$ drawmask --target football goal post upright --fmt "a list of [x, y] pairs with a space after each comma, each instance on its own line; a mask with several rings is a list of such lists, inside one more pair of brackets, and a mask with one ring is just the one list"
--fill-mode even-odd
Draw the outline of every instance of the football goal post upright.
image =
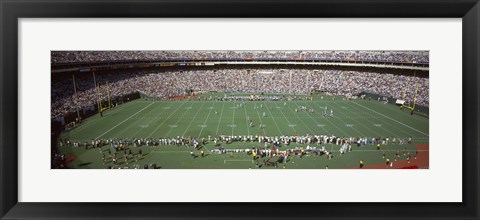
[[[410, 105], [405, 105], [406, 101], [404, 104], [402, 104], [403, 109], [404, 108], [410, 109], [412, 112], [416, 109], [415, 108], [418, 90], [418, 80], [415, 85], [415, 88], [413, 100], [411, 107]], [[403, 100], [406, 100], [407, 96], [406, 98], [406, 88], [404, 92]]]
[[108, 81], [106, 82], [107, 96], [108, 96], [109, 108], [111, 108], [111, 104], [110, 91], [108, 83]]
[[413, 111], [415, 108], [418, 90], [418, 80], [416, 83], [416, 87], [413, 100], [413, 106], [411, 110]]
[[100, 92], [99, 84], [96, 85], [97, 89], [97, 93], [98, 105], [99, 112], [102, 112], [103, 110], [101, 102], [102, 102]]

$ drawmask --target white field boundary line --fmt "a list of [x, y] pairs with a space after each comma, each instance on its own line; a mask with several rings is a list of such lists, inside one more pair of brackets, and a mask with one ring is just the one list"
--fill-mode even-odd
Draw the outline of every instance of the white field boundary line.
[[[377, 132], [373, 130], [359, 121], [353, 117], [349, 119], [351, 119], [358, 123], [361, 126], [374, 133], [378, 136], [382, 136]], [[358, 118], [367, 121], [367, 123], [372, 124], [370, 120], [364, 119], [363, 119], [361, 115], [353, 111], [348, 110], [348, 108], [345, 109], [345, 110], [353, 114], [358, 115]], [[395, 136], [396, 135], [391, 132], [382, 127], [381, 127], [382, 129]], [[340, 104], [336, 103], [335, 104], [341, 108], [342, 106]]]
[[[207, 122], [210, 114], [211, 114], [212, 109], [213, 110], [216, 103], [215, 101], [213, 104], [213, 105], [210, 110], [204, 122], [203, 121], [203, 125], [207, 125], [206, 124]], [[205, 127], [203, 126], [202, 127], [197, 138], [198, 139], [200, 138], [203, 131]]]
[[[324, 117], [324, 119], [328, 122], [334, 127], [342, 133], [343, 133], [345, 137], [346, 137], [350, 136], [344, 131], [337, 126], [332, 122], [327, 119], [327, 117]], [[321, 110], [321, 106], [317, 103], [312, 104], [315, 106], [316, 104]], [[307, 104], [305, 104], [309, 106], [311, 105]], [[336, 135], [338, 135], [337, 133]], [[333, 135], [333, 132], [332, 133]]]
[[187, 127], [182, 135], [182, 136], [186, 136], [185, 135], [191, 126], [193, 122], [193, 120], [194, 122], [198, 114], [202, 109], [205, 103], [206, 102], [202, 102], [202, 104], [198, 110], [197, 111], [195, 115], [194, 116], [194, 117], [190, 122], [189, 126]]
[[[279, 127], [276, 121], [276, 119], [275, 121], [272, 117], [272, 119], [274, 122], [277, 128], [280, 133], [280, 135], [283, 135], [283, 133]], [[262, 101], [262, 104], [265, 105], [265, 109], [266, 107], [270, 114], [270, 117], [274, 116], [273, 115], [270, 110], [269, 110], [267, 105], [265, 104], [266, 103]], [[292, 126], [291, 128], [295, 130]]]
[[[366, 117], [366, 118], [360, 116], [360, 114], [356, 113], [354, 113], [355, 111], [346, 110], [353, 113], [357, 115], [358, 115], [358, 119], [362, 119], [362, 120], [366, 121], [371, 124], [374, 124], [373, 121], [369, 120], [370, 117]], [[412, 135], [408, 133], [401, 129], [399, 129], [395, 126], [387, 122], [384, 122], [390, 125], [395, 128], [395, 129], [407, 134], [409, 136], [411, 136]], [[385, 129], [382, 125], [380, 128], [389, 133], [394, 137], [396, 136], [400, 136], [397, 134], [395, 134], [389, 130]], [[360, 123], [361, 125], [371, 131], [372, 131], [378, 135], [381, 136], [383, 135], [379, 135], [379, 134], [368, 127]], [[358, 122], [359, 121], [354, 118], [351, 118], [354, 120]], [[354, 108], [356, 107], [350, 104], [348, 104], [346, 105], [353, 106]], [[378, 122], [383, 124], [384, 121], [382, 121]], [[350, 103], [347, 101], [343, 103]], [[379, 118], [377, 119], [381, 119], [383, 118]]]
[[252, 162], [250, 163], [254, 164], [253, 160], [249, 160], [248, 159], [244, 160], [224, 160], [224, 164], [226, 164], [226, 162]]
[[[394, 124], [395, 123], [390, 123], [385, 121], [386, 124], [390, 125], [397, 130], [408, 135], [409, 136], [413, 136], [412, 134], [402, 129], [398, 128], [399, 127]], [[396, 135], [386, 129], [382, 126], [381, 128], [386, 131], [394, 135], [395, 136], [399, 136], [397, 135]], [[353, 106], [355, 105], [350, 104], [347, 105], [352, 106], [357, 109], [361, 109], [358, 107]], [[379, 117], [381, 118], [377, 118], [379, 119], [383, 119], [383, 117]], [[369, 113], [369, 115], [372, 115], [372, 113]], [[383, 121], [382, 122], [383, 124]]]
[[[358, 152], [371, 152], [376, 151], [381, 152], [385, 151], [386, 152], [395, 152], [398, 150], [354, 150], [353, 146], [351, 152], [346, 152], [347, 155], [347, 153]], [[430, 150], [417, 150], [415, 151], [422, 152], [427, 152]], [[409, 151], [411, 152], [416, 150], [413, 149], [407, 149], [407, 153]], [[401, 154], [403, 151], [404, 150], [401, 150]]]
[[411, 129], [427, 136], [429, 136], [429, 135], [419, 130], [405, 124], [401, 122], [390, 117], [376, 111], [362, 105], [355, 102], [352, 102], [355, 104], [369, 110], [378, 114], [382, 116], [392, 120], [393, 121], [394, 121]]
[[[378, 152], [380, 153], [384, 151], [387, 152], [397, 152], [397, 150], [356, 150], [352, 148], [352, 150], [351, 152], [347, 152], [344, 154], [359, 152]], [[149, 153], [158, 154], [164, 154], [162, 153], [168, 154], [185, 153], [189, 153], [193, 151], [152, 151]], [[249, 159], [245, 159], [243, 160], [223, 160], [226, 161], [253, 161]], [[417, 150], [415, 151], [421, 152], [427, 152], [430, 150]], [[407, 148], [407, 152], [412, 152], [416, 150], [412, 149], [408, 150]], [[212, 156], [219, 155], [223, 155], [221, 154], [211, 154]], [[333, 146], [331, 151], [332, 153], [333, 151]], [[401, 153], [403, 153], [403, 150], [401, 150]], [[238, 154], [237, 153], [234, 153], [234, 154]], [[242, 153], [238, 153], [239, 154], [241, 154]]]
[[154, 104], [154, 102], [151, 103], [142, 109], [133, 114], [129, 117], [116, 125], [108, 130], [102, 134], [96, 137], [95, 139], [97, 139], [108, 133], [114, 129], [130, 119], [144, 110], [150, 106]]
[[179, 110], [178, 109], [185, 104], [185, 102], [181, 102], [183, 103], [179, 105], [175, 111], [174, 111], [160, 124], [149, 134], [147, 138], [151, 137], [168, 119], [175, 113]]
[[154, 153], [156, 154], [161, 153], [159, 154], [164, 153], [189, 153], [193, 151], [156, 151], [154, 150], [149, 153]]
[[[351, 116], [347, 117], [343, 117], [335, 116], [335, 118], [346, 119], [364, 119], [369, 118], [378, 119], [382, 119], [384, 118], [380, 116], [374, 117], [369, 116], [365, 117], [362, 116], [358, 117], [353, 117]], [[307, 119], [310, 117], [298, 116], [287, 116], [289, 115], [293, 115], [289, 113], [286, 113], [286, 118], [290, 119], [294, 119], [299, 118]], [[272, 116], [274, 117], [269, 117], [272, 118], [278, 119], [282, 119], [285, 117], [281, 116]], [[223, 116], [224, 119], [228, 119], [232, 118], [232, 116]], [[151, 117], [145, 117], [145, 119], [151, 119]], [[140, 117], [136, 118], [133, 119], [140, 119]], [[165, 113], [160, 113], [162, 114], [160, 115], [164, 115]], [[179, 117], [172, 117], [174, 119]], [[166, 114], [170, 114], [168, 113], [166, 113]]]
[[[92, 123], [88, 124], [84, 125], [86, 126], [81, 126], [76, 128], [70, 132], [70, 135], [72, 135], [76, 134], [81, 131], [94, 125], [100, 122], [102, 120], [94, 120]], [[133, 107], [136, 105], [129, 105], [128, 104], [130, 103], [128, 103], [121, 105], [117, 107], [116, 107], [110, 111], [110, 113], [122, 110], [126, 110], [126, 108]], [[128, 105], [127, 107], [124, 105]], [[90, 119], [85, 119], [88, 120]], [[129, 102], [131, 103], [133, 102]], [[97, 112], [96, 114], [98, 114]]]
[[225, 101], [223, 101], [223, 103], [221, 113], [219, 119], [218, 126], [217, 124], [217, 129], [215, 135], [218, 135], [218, 133], [221, 122], [224, 110], [225, 105]]

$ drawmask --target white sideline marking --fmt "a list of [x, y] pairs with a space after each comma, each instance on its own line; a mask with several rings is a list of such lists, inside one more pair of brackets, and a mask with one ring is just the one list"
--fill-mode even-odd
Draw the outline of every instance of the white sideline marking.
[[[383, 149], [377, 150], [355, 150], [352, 145], [352, 151], [347, 153], [358, 152], [375, 152], [373, 151], [382, 152], [382, 151], [389, 152], [396, 152], [399, 150], [381, 150]], [[417, 150], [415, 151], [422, 152], [427, 152], [430, 150]], [[411, 152], [415, 150], [416, 149], [408, 149], [406, 150]], [[401, 153], [404, 151], [399, 149]]]
[[210, 110], [203, 124], [205, 126], [201, 126], [202, 128], [199, 133], [198, 137], [197, 138], [199, 139], [202, 133], [204, 128], [208, 126], [204, 123], [206, 123], [208, 119], [210, 114], [211, 114], [211, 110], [212, 112], [214, 105], [215, 107], [215, 103], [214, 102], [213, 106], [209, 107], [210, 109]]
[[251, 160], [245, 159], [247, 160], [224, 160], [224, 164], [226, 164], [226, 162], [246, 162], [246, 161], [250, 162], [251, 161], [252, 165], [254, 163], [253, 160]]
[[173, 125], [169, 125], [169, 127], [174, 128], [179, 127], [175, 124]]
[[[174, 154], [178, 153], [187, 154], [187, 152], [190, 157], [190, 154], [189, 153], [193, 151], [167, 151], [157, 150], [153, 150], [149, 153], [154, 154]], [[213, 154], [215, 153], [208, 155], [210, 156], [220, 156], [223, 154]], [[160, 145], [163, 146], [167, 146], [165, 145]], [[204, 147], [205, 149], [207, 148], [205, 147]]]
[[133, 117], [147, 108], [153, 104], [155, 103], [153, 101], [152, 103], [148, 105], [142, 109], [137, 112], [133, 114], [129, 117], [113, 127], [102, 134], [96, 137], [95, 139], [97, 139], [101, 137], [111, 131], [125, 122]]
[[367, 109], [385, 117], [394, 121], [411, 129], [418, 132], [423, 134], [427, 136], [429, 136], [429, 135], [421, 131], [419, 131], [419, 130], [409, 126], [399, 121], [385, 115], [369, 108], [355, 102], [351, 102], [353, 103]]
[[[382, 151], [389, 152], [397, 152], [397, 150], [357, 150], [352, 147], [352, 151], [347, 153], [364, 152], [384, 152]], [[157, 154], [161, 154], [166, 153], [164, 154], [175, 153], [189, 153], [192, 151], [160, 151], [155, 150], [150, 152], [150, 153]], [[236, 160], [224, 160], [224, 164], [229, 161], [233, 162], [252, 161], [253, 164], [253, 160], [246, 159], [242, 160], [238, 160], [240, 159]], [[415, 151], [422, 152], [427, 152], [430, 150], [417, 150]], [[413, 149], [409, 149], [411, 150], [406, 150], [410, 152], [414, 151], [414, 149]], [[334, 151], [332, 145], [332, 152]], [[401, 150], [401, 153], [403, 153], [403, 150]], [[213, 154], [211, 155], [215, 155], [217, 154]]]

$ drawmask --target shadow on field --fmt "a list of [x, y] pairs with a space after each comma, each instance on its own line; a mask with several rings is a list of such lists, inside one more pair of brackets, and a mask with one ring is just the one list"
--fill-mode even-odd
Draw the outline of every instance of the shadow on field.
[[86, 166], [92, 164], [92, 162], [85, 162], [87, 163], [82, 163], [77, 166], [81, 167]]

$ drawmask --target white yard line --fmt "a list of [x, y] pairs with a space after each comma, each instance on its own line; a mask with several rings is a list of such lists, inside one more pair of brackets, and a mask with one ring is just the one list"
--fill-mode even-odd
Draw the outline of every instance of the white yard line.
[[[318, 121], [313, 117], [309, 114], [308, 115], [309, 117], [315, 121], [315, 123], [318, 123]], [[329, 133], [324, 127], [320, 127], [328, 134]], [[317, 112], [317, 109], [315, 109], [315, 112]], [[298, 104], [295, 105], [298, 107]], [[296, 117], [301, 118], [299, 116]], [[321, 112], [319, 111], [318, 111], [319, 113]], [[306, 105], [308, 105], [307, 103]]]
[[205, 103], [205, 101], [204, 103], [203, 101], [201, 106], [196, 113], [194, 117], [190, 122], [189, 126], [187, 127], [182, 135], [182, 136], [186, 136], [184, 135], [186, 134], [188, 130], [191, 126], [193, 122], [193, 120], [194, 122], [198, 114], [201, 110]]
[[[209, 112], [204, 122], [203, 121], [203, 125], [206, 125], [207, 120], [208, 122], [209, 115], [210, 115], [212, 110], [213, 110], [216, 103], [214, 102], [212, 107]], [[197, 138], [198, 139], [200, 138], [203, 131], [205, 127], [202, 126], [202, 127]]]
[[270, 117], [272, 117], [272, 119], [274, 122], [277, 128], [280, 133], [280, 135], [283, 135], [283, 133], [279, 127], [277, 123], [273, 118], [272, 115], [273, 117], [273, 115], [270, 110], [269, 110], [267, 105], [262, 101], [262, 105], [263, 103], [269, 112], [270, 113]]
[[[332, 122], [331, 122], [327, 119], [328, 117], [329, 116], [323, 118], [328, 122], [334, 127], [338, 129], [339, 131], [343, 133], [345, 137], [348, 137], [349, 135], [341, 129], [338, 127]], [[321, 106], [319, 106], [318, 102], [317, 104], [312, 104], [315, 105], [316, 105], [322, 109]], [[315, 101], [313, 102], [315, 103]], [[333, 135], [333, 132], [332, 133]]]
[[[124, 128], [117, 136], [117, 138], [122, 138], [121, 134], [126, 133], [124, 132], [129, 130], [127, 129], [134, 125], [139, 124], [139, 122], [142, 122], [146, 115], [147, 115], [156, 109], [157, 108], [154, 108], [148, 112], [147, 113], [142, 116], [144, 117], [142, 117], [135, 122]], [[137, 130], [132, 136], [132, 137], [136, 137], [136, 136], [141, 130], [142, 129], [137, 129]], [[166, 109], [165, 109], [160, 113], [156, 115], [161, 115], [165, 110], [166, 112]]]
[[378, 114], [382, 116], [398, 123], [405, 126], [406, 127], [418, 132], [427, 136], [429, 136], [429, 135], [419, 130], [405, 124], [401, 122], [390, 117], [376, 111], [362, 105], [355, 102], [352, 102], [355, 104], [369, 110]]
[[175, 113], [179, 110], [178, 109], [185, 104], [185, 102], [181, 102], [183, 103], [177, 107], [178, 108], [174, 111], [160, 124], [149, 134], [147, 138], [151, 137], [168, 119]]
[[[285, 119], [288, 123], [290, 125], [292, 125], [290, 121], [288, 120], [286, 116], [283, 112], [282, 110], [278, 110], [281, 112]], [[291, 127], [296, 133], [298, 131], [294, 128], [296, 127]], [[278, 107], [276, 103], [275, 102], [275, 107]], [[270, 110], [269, 111], [271, 114]]]
[[[351, 126], [352, 129], [356, 131], [356, 132], [362, 136], [366, 137], [365, 136], [365, 135], [353, 126], [352, 128]], [[345, 124], [347, 124], [345, 121], [340, 118], [337, 118]], [[342, 112], [340, 113], [347, 115], [349, 114], [344, 113], [339, 110], [339, 111], [336, 112], [338, 113]], [[332, 109], [334, 109], [329, 105], [327, 106]], [[335, 102], [334, 100], [333, 102]]]
[[248, 116], [247, 113], [246, 108], [247, 108], [245, 103], [242, 103], [242, 108], [244, 108], [246, 118], [245, 118], [247, 130], [247, 135], [250, 135], [249, 122], [246, 121]]
[[225, 101], [221, 101], [223, 102], [221, 113], [219, 119], [218, 126], [217, 124], [217, 129], [215, 135], [219, 135], [218, 134], [219, 129], [223, 114], [224, 111]]
[[[357, 120], [353, 117], [349, 118], [353, 120], [356, 122], [361, 126], [369, 130], [374, 133], [378, 136], [383, 136], [381, 135], [377, 132], [373, 130], [359, 121]], [[359, 116], [360, 119], [362, 117], [358, 115], [358, 114], [353, 111], [348, 110], [348, 108], [344, 109], [348, 112]], [[395, 136], [395, 134], [389, 131], [382, 127], [381, 127], [382, 129]], [[371, 123], [372, 126], [374, 124], [369, 121], [370, 120], [363, 119], [368, 122], [366, 123]], [[336, 103], [335, 104], [341, 108], [342, 106], [340, 104]], [[346, 103], [345, 101], [341, 103]]]
[[[263, 123], [263, 122], [260, 115], [257, 108], [256, 110], [255, 108], [256, 111], [261, 124], [265, 126]], [[267, 136], [266, 133], [265, 129], [263, 129], [263, 134], [261, 135]], [[253, 105], [256, 106], [256, 104]], [[281, 133], [281, 132], [279, 129], [280, 133]], [[261, 128], [260, 130], [262, 130]], [[260, 125], [259, 126], [260, 128]]]
[[[288, 109], [292, 111], [292, 112], [299, 120], [300, 121], [310, 130], [311, 133], [312, 131], [312, 135], [316, 133], [316, 132], [309, 127], [298, 115], [298, 113], [297, 113], [289, 107], [287, 107]], [[310, 115], [311, 114], [307, 112], [303, 112], [308, 115], [313, 119]], [[296, 103], [295, 104], [298, 108], [298, 103], [297, 105], [296, 101], [292, 101]], [[323, 126], [322, 129], [324, 129]], [[316, 123], [316, 120], [315, 121]]]
[[97, 139], [108, 133], [114, 129], [130, 119], [144, 110], [150, 106], [154, 104], [154, 102], [151, 103], [145, 107], [133, 114], [129, 117], [116, 125], [102, 134], [96, 137], [95, 139]]
[[[178, 120], [176, 120], [175, 124], [179, 124], [177, 123], [180, 122], [181, 119], [183, 119], [186, 113], [189, 112], [190, 109], [192, 109], [195, 102], [194, 101], [190, 101], [192, 102], [192, 105], [184, 111], [180, 117], [179, 116]], [[168, 135], [171, 131], [174, 128], [170, 128], [165, 135], [165, 137], [168, 137]]]
[[[385, 121], [386, 124], [390, 125], [396, 129], [397, 130], [401, 131], [403, 133], [407, 134], [407, 136], [412, 136], [412, 134], [409, 134], [411, 133], [405, 131], [405, 130], [400, 129], [392, 123], [389, 123]], [[386, 131], [395, 136], [399, 136], [401, 135], [395, 134], [386, 129], [382, 127], [382, 129]], [[377, 118], [379, 119], [383, 119], [383, 117], [379, 117], [381, 118]], [[348, 104], [349, 106], [353, 106], [354, 105]], [[372, 115], [370, 112], [369, 115]], [[349, 102], [344, 102], [347, 103]], [[383, 121], [382, 122], [383, 124]]]

